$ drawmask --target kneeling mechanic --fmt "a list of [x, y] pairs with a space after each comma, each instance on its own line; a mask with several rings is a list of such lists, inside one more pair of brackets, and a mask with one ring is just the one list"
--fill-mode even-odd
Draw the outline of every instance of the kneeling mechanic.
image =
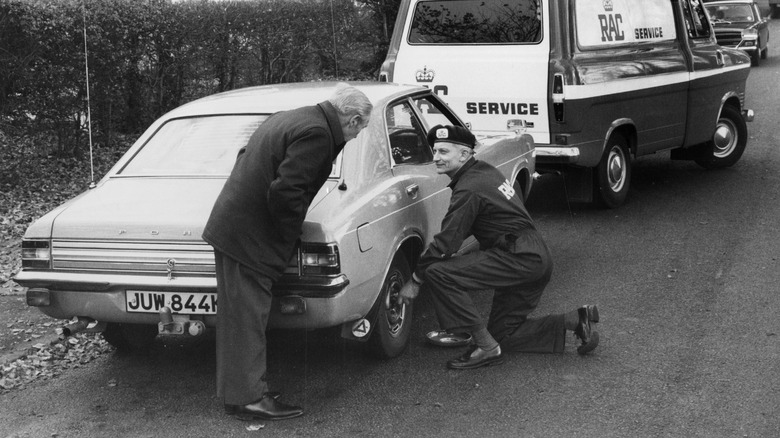
[[[521, 200], [509, 181], [494, 166], [474, 158], [475, 136], [464, 127], [436, 125], [427, 135], [428, 143], [433, 149], [437, 172], [450, 176], [451, 201], [439, 232], [422, 255], [411, 280], [400, 291], [401, 300], [409, 302], [416, 297], [423, 282], [429, 289], [441, 328], [451, 333], [462, 332], [471, 334], [473, 343], [464, 354], [447, 362], [448, 367], [454, 369], [469, 369], [503, 363], [503, 351], [557, 353], [564, 351], [566, 330], [572, 331], [581, 342], [577, 349], [579, 354], [586, 354], [598, 346], [599, 334], [591, 329], [591, 322], [598, 322], [598, 308], [594, 305], [586, 305], [564, 314], [551, 315], [540, 318], [527, 318], [536, 307], [552, 275], [552, 260], [548, 249]], [[489, 319], [486, 324], [473, 302], [470, 291], [495, 290]], [[479, 242], [479, 251], [453, 257], [470, 234]]]

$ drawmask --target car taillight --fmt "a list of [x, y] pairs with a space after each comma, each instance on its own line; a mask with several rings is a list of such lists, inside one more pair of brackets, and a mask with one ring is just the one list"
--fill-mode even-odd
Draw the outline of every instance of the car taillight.
[[303, 243], [300, 252], [302, 275], [336, 275], [340, 273], [340, 261], [338, 247], [334, 244], [321, 244]]
[[51, 252], [49, 240], [22, 240], [22, 268], [43, 269], [48, 269], [51, 265]]

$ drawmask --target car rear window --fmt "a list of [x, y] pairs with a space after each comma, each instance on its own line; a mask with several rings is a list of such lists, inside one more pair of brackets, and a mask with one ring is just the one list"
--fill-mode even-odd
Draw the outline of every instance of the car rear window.
[[230, 173], [234, 164], [238, 150], [246, 144], [249, 138], [257, 128], [269, 116], [263, 115], [225, 115], [191, 118], [173, 119], [161, 126], [119, 173], [124, 176], [179, 176], [183, 175], [206, 176], [226, 175]]
[[416, 6], [409, 37], [409, 44], [485, 44], [508, 43], [538, 43], [541, 39], [541, 9], [538, 0], [445, 0], [443, 1], [420, 1]]

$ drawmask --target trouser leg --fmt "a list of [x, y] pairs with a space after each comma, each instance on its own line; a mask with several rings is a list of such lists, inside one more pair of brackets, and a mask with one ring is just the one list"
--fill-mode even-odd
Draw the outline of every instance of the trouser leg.
[[504, 351], [543, 353], [558, 353], [564, 351], [565, 341], [565, 334], [564, 315], [551, 315], [539, 318], [528, 318], [529, 314], [536, 308], [546, 284], [540, 286], [522, 290], [496, 290], [494, 295], [488, 329], [499, 343]]
[[218, 297], [218, 306], [216, 340], [217, 374], [217, 395], [224, 400], [224, 404], [243, 405], [259, 400], [267, 390], [266, 377], [266, 329], [271, 303], [271, 288], [273, 284], [271, 279], [248, 269], [230, 258], [215, 251]]
[[426, 271], [426, 284], [430, 290], [441, 328], [448, 330], [459, 328], [470, 330], [486, 325], [469, 295], [471, 291], [494, 289], [495, 293], [487, 328], [505, 351], [530, 352], [560, 352], [564, 351], [565, 331], [563, 315], [553, 315], [528, 320], [528, 315], [532, 313], [538, 305], [544, 290], [552, 275], [552, 263], [546, 250], [537, 253], [513, 254], [498, 250], [487, 250], [464, 255], [433, 264]]
[[432, 299], [441, 328], [448, 330], [456, 328], [472, 329], [487, 326], [469, 294], [475, 291], [512, 289], [529, 282], [537, 282], [547, 271], [543, 261], [539, 256], [533, 255], [526, 257], [522, 255], [508, 253], [497, 249], [482, 250], [438, 262], [428, 267], [425, 273], [425, 284], [431, 292]]

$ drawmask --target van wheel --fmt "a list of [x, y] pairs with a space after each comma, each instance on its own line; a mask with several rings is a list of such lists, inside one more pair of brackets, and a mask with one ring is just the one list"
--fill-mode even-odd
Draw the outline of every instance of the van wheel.
[[413, 303], [406, 305], [399, 302], [398, 297], [400, 291], [403, 286], [411, 277], [410, 268], [405, 256], [399, 252], [393, 260], [388, 273], [382, 285], [379, 296], [379, 308], [375, 327], [369, 340], [369, 346], [373, 354], [379, 358], [386, 359], [399, 356], [406, 348], [410, 339], [413, 310]]
[[596, 190], [595, 200], [608, 208], [617, 208], [625, 202], [629, 188], [631, 176], [631, 165], [629, 152], [627, 141], [623, 135], [617, 133], [612, 135], [602, 158], [596, 169], [594, 189]]
[[732, 106], [726, 105], [722, 110], [714, 131], [713, 138], [703, 146], [700, 156], [694, 160], [696, 163], [705, 168], [710, 169], [723, 168], [731, 166], [739, 160], [745, 149], [747, 140], [747, 125], [739, 110]]
[[103, 338], [120, 352], [131, 353], [142, 352], [148, 350], [151, 346], [158, 333], [158, 328], [156, 325], [132, 324], [108, 323], [103, 333]]

